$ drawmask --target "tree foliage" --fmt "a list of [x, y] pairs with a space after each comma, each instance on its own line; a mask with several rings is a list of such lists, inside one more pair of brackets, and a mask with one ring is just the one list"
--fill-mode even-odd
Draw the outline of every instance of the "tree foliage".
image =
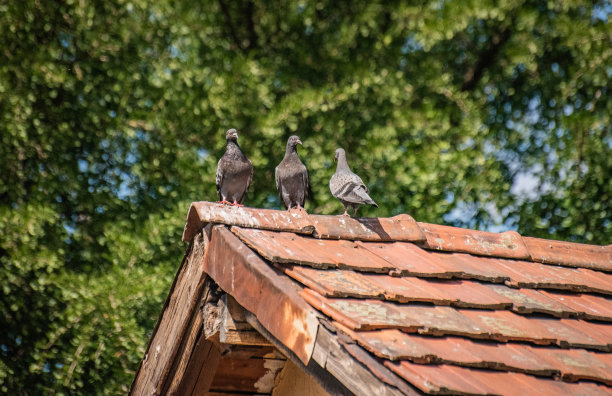
[[180, 237], [189, 202], [215, 199], [214, 178], [216, 163], [224, 148], [224, 130], [237, 127], [242, 148], [255, 164], [255, 175], [247, 206], [280, 208], [272, 177], [289, 134], [298, 134], [304, 143], [301, 154], [309, 170], [314, 198], [306, 206], [311, 213], [341, 213], [341, 206], [329, 193], [327, 183], [334, 170], [333, 153], [339, 145], [347, 149], [349, 162], [368, 184], [380, 208], [360, 208], [362, 215], [386, 216], [406, 212], [423, 221], [494, 230], [516, 229], [526, 235], [608, 245], [612, 235], [612, 155], [610, 80], [612, 76], [612, 31], [608, 19], [612, 5], [607, 1], [502, 1], [364, 2], [107, 0], [54, 2], [43, 0], [0, 3], [0, 286], [0, 392], [12, 394], [124, 394], [128, 388], [184, 250]]

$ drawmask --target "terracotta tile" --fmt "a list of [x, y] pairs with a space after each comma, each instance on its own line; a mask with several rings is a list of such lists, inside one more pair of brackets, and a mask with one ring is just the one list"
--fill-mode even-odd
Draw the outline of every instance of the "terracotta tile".
[[380, 241], [425, 241], [425, 236], [420, 228], [411, 216], [404, 214], [389, 218], [348, 218], [344, 216], [328, 216], [314, 215], [298, 211], [282, 211], [258, 208], [238, 207], [219, 204], [211, 202], [193, 202], [190, 207], [182, 239], [187, 242], [208, 223], [213, 223], [275, 231], [284, 231], [305, 234], [314, 234], [317, 238], [334, 239]]
[[612, 358], [610, 353], [599, 353], [587, 351], [583, 349], [573, 349], [569, 350], [557, 349], [550, 349], [545, 352], [538, 349], [538, 357], [551, 363], [550, 365], [559, 369], [563, 378], [569, 381], [586, 380], [592, 380], [604, 383], [612, 387]]
[[494, 388], [486, 384], [475, 379], [471, 372], [462, 372], [451, 366], [425, 365], [414, 364], [406, 361], [395, 363], [385, 362], [385, 365], [400, 376], [421, 390], [426, 393], [439, 394], [457, 393], [475, 395], [482, 395], [497, 394]]
[[454, 252], [461, 252], [486, 256], [511, 258], [522, 259], [529, 259], [529, 253], [521, 237], [518, 233], [511, 231], [500, 233], [493, 233], [459, 228], [447, 226], [423, 223], [419, 222], [418, 224], [424, 232], [427, 239], [427, 248], [436, 250], [440, 250]]
[[411, 277], [398, 278], [388, 276], [381, 275], [377, 276], [368, 276], [366, 279], [384, 290], [384, 295], [385, 299], [404, 303], [409, 302], [427, 302], [438, 305], [451, 305], [451, 297], [438, 288], [435, 287], [435, 283], [429, 282], [428, 280]]
[[311, 268], [299, 266], [293, 266], [285, 269], [285, 273], [310, 288], [327, 297], [348, 297], [371, 298], [382, 298], [385, 292], [384, 289], [375, 283], [370, 281], [374, 276], [367, 277], [356, 272], [339, 270], [319, 270]]
[[340, 328], [363, 347], [377, 356], [391, 360], [409, 360], [419, 363], [440, 363], [464, 366], [489, 368], [504, 371], [515, 371], [544, 376], [560, 375], [571, 380], [588, 379], [612, 385], [612, 354], [594, 352], [581, 349], [561, 349], [553, 347], [535, 347], [524, 344], [484, 342], [455, 337], [434, 338], [405, 333], [395, 330], [385, 330], [362, 332], [355, 332], [345, 328]]
[[326, 298], [307, 289], [300, 294], [312, 305], [350, 329], [357, 330], [366, 330], [388, 328], [395, 328], [410, 332], [417, 331], [432, 334], [467, 334], [477, 337], [484, 337], [488, 333], [451, 307], [412, 305], [401, 305], [374, 300], [334, 299]]
[[363, 330], [387, 328], [395, 328], [410, 332], [414, 332], [420, 327], [420, 323], [405, 312], [401, 312], [396, 309], [395, 305], [374, 300], [329, 299], [322, 296], [306, 288], [300, 293], [304, 299], [314, 307], [351, 329], [358, 330]]
[[500, 283], [510, 279], [506, 269], [496, 263], [495, 259], [480, 257], [462, 253], [432, 253], [432, 255], [442, 261], [446, 267], [452, 269], [453, 272], [461, 274], [458, 277], [466, 279], [476, 279], [496, 283]]
[[527, 237], [523, 237], [524, 242], [533, 260], [544, 263], [548, 263], [566, 266], [589, 268], [599, 270], [612, 271], [612, 248], [604, 246], [599, 246], [557, 241]]
[[570, 268], [516, 260], [511, 260], [493, 259], [504, 268], [511, 279], [508, 284], [519, 287], [538, 288], [548, 288], [579, 291], [595, 292], [608, 294], [612, 294], [612, 277], [603, 273], [581, 268]]
[[449, 296], [454, 301], [456, 301], [455, 305], [459, 307], [465, 307], [489, 309], [504, 309], [512, 307], [512, 303], [509, 299], [498, 293], [493, 292], [487, 285], [479, 282], [464, 280], [452, 280], [448, 281], [432, 280], [429, 282], [433, 288], [439, 290]]
[[600, 296], [585, 294], [576, 294], [547, 291], [541, 291], [539, 292], [553, 300], [557, 301], [570, 308], [587, 319], [603, 320], [608, 321], [612, 321], [612, 299]]
[[441, 335], [459, 335], [479, 339], [490, 339], [504, 341], [513, 340], [545, 345], [554, 344], [564, 347], [576, 347], [608, 351], [612, 351], [612, 326], [587, 322], [578, 320], [535, 317], [526, 317], [506, 311], [493, 311], [470, 309], [456, 309], [449, 307], [414, 304], [397, 304], [375, 300], [335, 299], [327, 298], [307, 289], [302, 292], [303, 297], [313, 306], [352, 330], [398, 329], [409, 332], [417, 331], [422, 334]]
[[580, 320], [568, 319], [542, 318], [530, 318], [534, 328], [543, 329], [556, 339], [556, 343], [563, 347], [573, 347], [595, 349], [609, 351], [610, 349], [608, 344], [612, 342], [612, 338], [606, 338], [599, 334], [601, 328], [610, 327], [605, 325], [598, 325]]
[[232, 227], [231, 231], [250, 247], [252, 248], [269, 261], [283, 263], [291, 263], [307, 265], [324, 268], [328, 266], [335, 266], [328, 258], [323, 250], [324, 242], [313, 239], [307, 241], [292, 233], [274, 232], [261, 230], [236, 227]]
[[280, 231], [286, 231], [310, 234], [314, 231], [314, 227], [310, 222], [307, 214], [298, 212], [293, 212], [256, 208], [241, 207], [219, 204], [212, 202], [195, 202], [191, 204], [188, 214], [187, 220], [184, 230], [182, 240], [187, 242], [208, 223], [213, 223]]
[[423, 232], [412, 217], [406, 214], [402, 214], [397, 216], [388, 218], [353, 218], [342, 216], [309, 215], [309, 219], [314, 228], [313, 235], [318, 238], [355, 240], [370, 241], [403, 241], [422, 242], [426, 239]]
[[612, 326], [608, 323], [603, 323], [580, 320], [563, 320], [567, 326], [572, 328], [578, 332], [582, 333], [593, 339], [597, 340], [597, 345], [602, 347], [596, 348], [605, 351], [612, 352]]
[[364, 249], [352, 242], [340, 240], [322, 240], [290, 233], [266, 231], [236, 227], [232, 227], [232, 232], [237, 235], [240, 239], [268, 260], [277, 263], [290, 263], [306, 265], [318, 268], [343, 268], [363, 271], [388, 272], [394, 269], [393, 265]]
[[485, 285], [488, 289], [508, 299], [512, 302], [512, 310], [516, 312], [524, 314], [537, 312], [549, 314], [558, 317], [568, 317], [571, 315], [578, 315], [575, 311], [557, 300], [552, 299], [536, 290], [524, 289], [514, 289], [501, 285]]
[[577, 383], [571, 383], [542, 378], [524, 374], [507, 372], [499, 372], [445, 365], [422, 365], [403, 361], [399, 363], [386, 362], [385, 365], [402, 377], [426, 393], [499, 394], [514, 396], [541, 395], [610, 395], [610, 389], [602, 385], [581, 382]]
[[398, 273], [404, 275], [420, 275], [424, 276], [448, 278], [458, 275], [459, 272], [449, 271], [446, 265], [435, 256], [411, 243], [403, 243], [399, 242], [391, 243], [367, 243], [363, 242], [358, 244], [365, 249], [383, 259], [393, 265]]
[[549, 332], [542, 329], [535, 325], [530, 319], [505, 311], [501, 311], [461, 310], [462, 314], [471, 319], [474, 323], [487, 330], [492, 338], [504, 341], [509, 340], [529, 341], [538, 344], [549, 344], [555, 342], [556, 338]]

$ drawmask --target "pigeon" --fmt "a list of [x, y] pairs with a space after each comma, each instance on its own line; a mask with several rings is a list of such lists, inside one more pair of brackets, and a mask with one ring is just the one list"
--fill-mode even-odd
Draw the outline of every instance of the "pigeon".
[[306, 168], [299, 158], [297, 151], [297, 145], [302, 143], [298, 136], [292, 136], [287, 140], [285, 155], [283, 159], [275, 170], [276, 185], [280, 196], [286, 208], [290, 210], [294, 208], [303, 209], [305, 200], [308, 195], [308, 173]]
[[344, 215], [349, 217], [348, 210], [349, 206], [353, 208], [355, 217], [358, 208], [360, 204], [369, 204], [376, 207], [379, 207], [368, 194], [369, 190], [365, 185], [360, 177], [351, 171], [347, 162], [345, 151], [341, 148], [337, 148], [335, 154], [335, 160], [338, 161], [336, 171], [330, 180], [329, 184], [332, 195], [340, 200], [345, 207]]
[[226, 133], [226, 140], [227, 142], [225, 154], [219, 159], [216, 175], [216, 186], [219, 199], [219, 203], [241, 206], [247, 191], [252, 181], [253, 175], [253, 166], [251, 162], [242, 152], [237, 142], [238, 134], [235, 129], [229, 129]]

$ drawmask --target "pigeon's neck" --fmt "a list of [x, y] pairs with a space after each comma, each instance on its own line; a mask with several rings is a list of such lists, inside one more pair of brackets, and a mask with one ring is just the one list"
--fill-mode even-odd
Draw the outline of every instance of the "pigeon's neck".
[[351, 171], [348, 164], [345, 156], [344, 155], [340, 155], [338, 158], [337, 165], [337, 171]]
[[244, 155], [241, 150], [238, 144], [235, 140], [227, 140], [226, 153], [235, 157], [243, 157]]
[[285, 158], [290, 158], [296, 156], [297, 156], [297, 146], [287, 145], [286, 147]]

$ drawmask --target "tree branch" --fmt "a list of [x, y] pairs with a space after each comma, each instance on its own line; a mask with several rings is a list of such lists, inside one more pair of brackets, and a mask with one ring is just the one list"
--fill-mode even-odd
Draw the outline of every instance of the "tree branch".
[[482, 77], [486, 69], [493, 65], [494, 61], [503, 46], [509, 39], [511, 35], [510, 27], [513, 24], [514, 18], [511, 18], [510, 24], [503, 26], [500, 30], [493, 34], [488, 43], [479, 54], [477, 62], [464, 74], [463, 83], [461, 89], [463, 91], [469, 91], [475, 88]]
[[226, 25], [229, 29], [230, 35], [234, 44], [237, 48], [241, 49], [240, 40], [236, 34], [235, 28], [233, 25], [230, 13], [227, 4], [222, 0], [218, 0], [218, 3], [224, 16]]

